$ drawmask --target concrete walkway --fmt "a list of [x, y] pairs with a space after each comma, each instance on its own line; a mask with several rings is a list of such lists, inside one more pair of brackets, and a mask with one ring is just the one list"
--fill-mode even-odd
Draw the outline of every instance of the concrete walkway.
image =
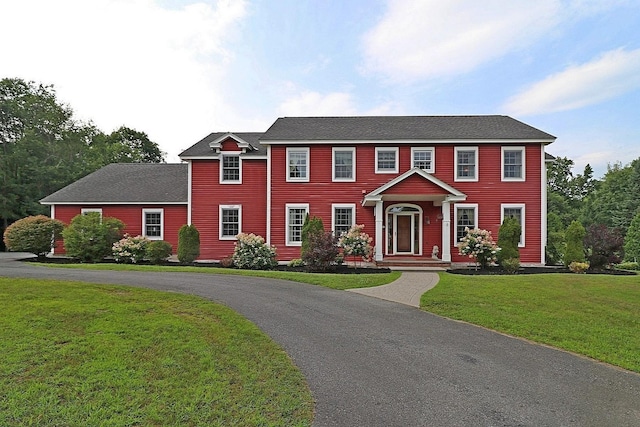
[[420, 299], [423, 294], [434, 287], [439, 282], [439, 276], [436, 272], [428, 271], [403, 271], [401, 276], [394, 282], [384, 285], [375, 287], [350, 289], [349, 291], [407, 305], [420, 308]]

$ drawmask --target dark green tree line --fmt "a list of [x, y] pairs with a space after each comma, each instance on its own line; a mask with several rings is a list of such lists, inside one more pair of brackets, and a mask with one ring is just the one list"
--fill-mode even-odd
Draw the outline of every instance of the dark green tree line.
[[83, 123], [74, 119], [72, 109], [58, 100], [54, 87], [14, 78], [0, 79], [0, 234], [11, 223], [18, 219], [28, 216], [48, 213], [48, 208], [39, 204], [40, 199], [107, 164], [115, 162], [163, 162], [163, 154], [156, 143], [150, 141], [146, 134], [123, 126], [110, 134], [105, 134], [90, 123]]

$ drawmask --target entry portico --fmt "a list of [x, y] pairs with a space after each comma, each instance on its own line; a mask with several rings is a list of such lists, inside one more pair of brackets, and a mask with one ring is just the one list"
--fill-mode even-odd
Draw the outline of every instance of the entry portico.
[[434, 245], [440, 248], [440, 259], [445, 262], [451, 262], [451, 203], [465, 201], [468, 196], [421, 169], [413, 168], [364, 196], [362, 206], [374, 207], [375, 223], [375, 261], [382, 261], [385, 256], [423, 256], [426, 251], [430, 254]]

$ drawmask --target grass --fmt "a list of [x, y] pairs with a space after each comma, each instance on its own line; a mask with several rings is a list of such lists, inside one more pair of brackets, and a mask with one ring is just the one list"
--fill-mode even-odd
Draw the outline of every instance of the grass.
[[133, 288], [47, 280], [0, 278], [0, 416], [0, 425], [25, 426], [93, 425], [110, 426], [184, 426], [194, 425], [229, 426], [310, 426], [313, 415], [312, 398], [302, 375], [283, 351], [254, 325], [229, 309], [198, 297]]
[[422, 296], [421, 307], [425, 310], [447, 317], [472, 323], [502, 332], [577, 353], [636, 372], [640, 372], [640, 276], [583, 275], [561, 274], [503, 276], [469, 276], [441, 273], [439, 285]]
[[69, 268], [93, 270], [160, 272], [173, 272], [215, 274], [227, 274], [287, 280], [317, 285], [339, 290], [379, 286], [385, 284], [390, 283], [400, 277], [401, 273], [395, 270], [389, 273], [349, 274], [314, 273], [279, 271], [245, 270], [226, 268], [179, 266], [165, 266], [118, 264], [61, 264], [33, 263], [39, 265], [60, 268]]

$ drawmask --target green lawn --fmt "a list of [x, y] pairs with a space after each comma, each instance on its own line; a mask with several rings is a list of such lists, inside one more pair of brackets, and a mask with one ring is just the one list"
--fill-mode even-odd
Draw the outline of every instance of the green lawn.
[[162, 266], [100, 263], [94, 264], [61, 264], [33, 263], [39, 265], [52, 267], [99, 270], [158, 272], [180, 272], [210, 274], [227, 274], [269, 278], [287, 280], [317, 285], [339, 290], [377, 286], [390, 283], [400, 277], [401, 273], [395, 270], [389, 273], [352, 274], [313, 273], [278, 271], [244, 270], [228, 268], [208, 267], [173, 266]]
[[249, 322], [228, 308], [197, 297], [125, 287], [45, 280], [0, 278], [0, 425], [23, 426], [99, 425], [104, 426], [178, 426], [201, 425], [224, 426], [311, 426], [313, 414], [312, 398], [303, 377], [282, 349]]
[[441, 273], [439, 285], [422, 296], [421, 305], [424, 310], [451, 318], [465, 321], [499, 331], [581, 354], [640, 373], [640, 276], [583, 275], [569, 274], [522, 275], [508, 276], [469, 276]]

